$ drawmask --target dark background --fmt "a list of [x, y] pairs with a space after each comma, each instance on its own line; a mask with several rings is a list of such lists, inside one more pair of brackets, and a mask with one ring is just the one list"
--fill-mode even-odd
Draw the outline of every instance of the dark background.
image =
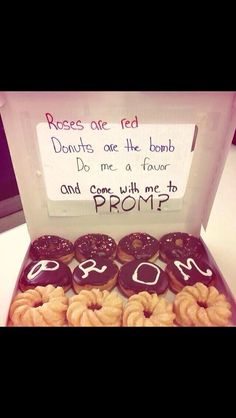
[[0, 201], [7, 199], [19, 194], [19, 193], [14, 172], [11, 159], [7, 142], [6, 137], [3, 126], [2, 120], [0, 114]]
[[235, 145], [236, 145], [236, 129], [235, 131], [233, 141], [232, 143]]

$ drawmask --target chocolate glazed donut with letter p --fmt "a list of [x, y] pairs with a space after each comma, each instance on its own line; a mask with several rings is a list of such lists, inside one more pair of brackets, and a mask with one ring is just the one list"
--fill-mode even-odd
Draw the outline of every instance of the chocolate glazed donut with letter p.
[[65, 264], [59, 261], [55, 260], [40, 260], [38, 261], [34, 261], [27, 265], [20, 276], [19, 282], [19, 286], [20, 290], [24, 292], [26, 290], [35, 288], [37, 286], [43, 286], [52, 285], [55, 287], [59, 286], [63, 288], [65, 292], [72, 286], [72, 274], [70, 268]]

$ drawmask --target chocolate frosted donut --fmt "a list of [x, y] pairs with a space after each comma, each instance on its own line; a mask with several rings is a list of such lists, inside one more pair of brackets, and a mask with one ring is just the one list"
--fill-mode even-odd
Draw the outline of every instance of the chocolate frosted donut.
[[35, 288], [37, 286], [45, 286], [50, 285], [63, 287], [64, 291], [66, 291], [71, 287], [72, 283], [72, 274], [70, 268], [65, 264], [57, 260], [41, 260], [37, 261], [34, 261], [27, 265], [21, 274], [19, 281], [19, 286], [21, 291]]
[[200, 282], [207, 286], [214, 285], [216, 280], [216, 275], [215, 273], [204, 260], [191, 257], [185, 257], [168, 263], [165, 270], [169, 277], [169, 286], [171, 290], [175, 293], [179, 292], [186, 286], [192, 286], [199, 282]]
[[34, 260], [50, 259], [57, 260], [61, 261], [65, 263], [69, 263], [74, 256], [74, 248], [73, 244], [69, 240], [62, 238], [58, 236], [50, 235], [45, 235], [40, 237], [33, 241], [30, 248], [30, 257]]
[[75, 252], [75, 256], [78, 261], [81, 262], [90, 258], [99, 257], [103, 257], [111, 259], [114, 259], [116, 254], [116, 244], [113, 238], [107, 235], [103, 234], [89, 234], [82, 236], [77, 239], [74, 244]]
[[116, 281], [119, 269], [117, 265], [111, 260], [103, 257], [98, 257], [86, 260], [81, 263], [74, 269], [73, 274], [73, 286], [76, 293], [78, 293], [83, 289], [91, 290], [93, 288], [97, 288], [101, 290], [110, 290], [116, 285]]
[[153, 261], [157, 258], [159, 250], [159, 244], [158, 240], [151, 236], [145, 233], [131, 233], [120, 240], [118, 244], [117, 251], [117, 258], [122, 264], [129, 262], [133, 260], [141, 260], [145, 261], [146, 260]]
[[155, 264], [146, 261], [142, 261], [134, 260], [122, 266], [119, 273], [118, 280], [118, 284], [119, 288], [123, 294], [127, 297], [140, 292], [146, 291], [151, 294], [154, 293], [158, 294], [163, 294], [167, 290], [168, 286], [168, 276], [160, 267]]
[[185, 257], [207, 258], [206, 250], [198, 237], [185, 233], [177, 232], [175, 233], [170, 233], [165, 235], [160, 239], [159, 244], [159, 256], [161, 260], [167, 263], [173, 260], [180, 259], [178, 258]]

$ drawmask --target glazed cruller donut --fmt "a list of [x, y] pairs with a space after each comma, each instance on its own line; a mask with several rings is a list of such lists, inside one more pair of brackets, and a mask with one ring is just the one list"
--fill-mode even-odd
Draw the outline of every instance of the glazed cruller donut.
[[201, 283], [197, 283], [193, 286], [185, 286], [181, 292], [177, 294], [174, 303], [174, 309], [176, 316], [176, 321], [179, 325], [186, 326], [226, 326], [229, 324], [229, 320], [231, 316], [231, 306], [224, 294], [220, 294], [216, 288], [212, 286], [208, 287]]
[[127, 303], [124, 308], [123, 317], [123, 326], [139, 326], [148, 327], [161, 326], [173, 326], [173, 322], [176, 315], [173, 312], [173, 307], [172, 303], [169, 303], [164, 297], [159, 297], [155, 294], [149, 294], [148, 292], [144, 291], [130, 297]]
[[106, 290], [93, 289], [91, 290], [81, 290], [79, 294], [70, 298], [67, 313], [67, 319], [70, 326], [116, 326], [114, 327], [121, 326], [122, 320], [123, 304], [121, 298], [114, 292], [110, 293]]
[[9, 314], [10, 324], [14, 326], [64, 326], [66, 319], [66, 313], [68, 305], [68, 299], [65, 295], [64, 291], [62, 287], [55, 287], [51, 285], [44, 286], [38, 286], [34, 289], [30, 289], [22, 293], [18, 293], [11, 304]]

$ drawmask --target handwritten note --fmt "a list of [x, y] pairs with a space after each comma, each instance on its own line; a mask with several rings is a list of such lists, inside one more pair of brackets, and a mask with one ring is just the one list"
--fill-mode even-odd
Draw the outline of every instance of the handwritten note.
[[131, 119], [123, 118], [115, 123], [109, 123], [109, 121], [93, 120], [89, 123], [85, 123], [81, 120], [57, 120], [50, 111], [44, 114], [45, 122], [37, 124], [37, 135], [47, 195], [51, 201], [90, 201], [93, 213], [111, 213], [137, 211], [159, 211], [168, 209], [167, 201], [174, 199], [179, 200], [183, 198], [185, 192], [192, 160], [196, 133], [196, 128], [194, 124], [145, 124], [137, 114]]

